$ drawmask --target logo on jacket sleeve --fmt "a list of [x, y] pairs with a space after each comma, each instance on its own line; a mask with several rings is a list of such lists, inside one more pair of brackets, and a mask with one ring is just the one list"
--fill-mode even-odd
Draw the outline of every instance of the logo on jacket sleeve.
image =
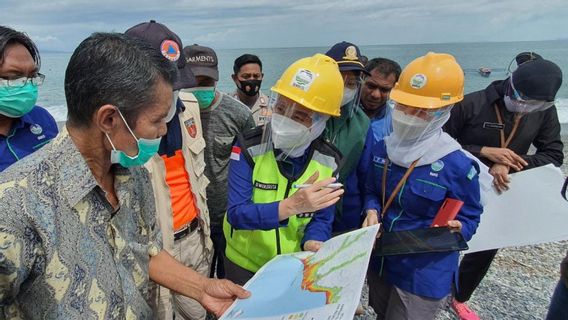
[[193, 117], [184, 122], [184, 124], [189, 135], [193, 138], [195, 138], [197, 134], [197, 129], [195, 121]]

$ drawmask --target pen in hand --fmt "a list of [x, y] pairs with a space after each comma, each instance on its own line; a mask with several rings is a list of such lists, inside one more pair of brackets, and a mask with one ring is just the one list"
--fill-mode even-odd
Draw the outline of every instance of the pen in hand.
[[[333, 183], [326, 185], [325, 188], [331, 188], [335, 189], [343, 187], [344, 186], [340, 183]], [[294, 184], [293, 187], [298, 189], [307, 188], [312, 186], [312, 184]]]

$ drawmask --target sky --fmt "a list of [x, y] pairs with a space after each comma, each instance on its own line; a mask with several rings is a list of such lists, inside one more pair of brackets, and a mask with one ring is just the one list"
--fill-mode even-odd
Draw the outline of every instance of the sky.
[[153, 19], [166, 25], [180, 36], [185, 46], [196, 43], [218, 49], [235, 48], [254, 48], [326, 46], [344, 40], [360, 45], [509, 41], [525, 41], [568, 39], [568, 0], [562, 0], [398, 0], [352, 1], [328, 0], [281, 0], [277, 1], [257, 0], [173, 0], [164, 1], [128, 0], [0, 0], [0, 24], [25, 32], [34, 40], [41, 50], [58, 51], [71, 51], [85, 38], [95, 31], [122, 32], [136, 24]]

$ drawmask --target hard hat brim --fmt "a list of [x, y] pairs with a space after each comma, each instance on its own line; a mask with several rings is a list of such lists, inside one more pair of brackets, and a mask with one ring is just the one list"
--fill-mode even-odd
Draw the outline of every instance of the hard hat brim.
[[339, 108], [336, 113], [331, 113], [328, 111], [318, 107], [305, 99], [286, 91], [279, 90], [278, 88], [272, 86], [271, 91], [272, 91], [294, 101], [311, 110], [319, 113], [328, 115], [336, 117], [340, 116], [340, 113]]
[[427, 109], [436, 109], [445, 107], [459, 102], [463, 100], [463, 95], [451, 97], [448, 99], [437, 98], [431, 97], [427, 97], [404, 92], [400, 90], [394, 89], [390, 92], [390, 99], [398, 103], [409, 106], [418, 108]]

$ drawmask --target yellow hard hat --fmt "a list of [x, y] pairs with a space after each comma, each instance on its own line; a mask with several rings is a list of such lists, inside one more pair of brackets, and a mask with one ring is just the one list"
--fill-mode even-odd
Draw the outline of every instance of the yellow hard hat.
[[337, 62], [332, 58], [322, 54], [315, 54], [314, 56], [301, 59], [295, 62], [287, 68], [275, 85], [270, 89], [274, 92], [284, 96], [305, 107], [313, 111], [333, 116], [340, 116], [340, 111], [341, 103], [343, 96], [343, 80], [339, 70]]
[[405, 67], [400, 76], [398, 81], [390, 93], [390, 98], [396, 102], [405, 105], [418, 108], [429, 109], [435, 109], [444, 107], [458, 102], [463, 100], [464, 82], [464, 74], [462, 69], [453, 56], [449, 54], [429, 52], [425, 55], [414, 60]]

